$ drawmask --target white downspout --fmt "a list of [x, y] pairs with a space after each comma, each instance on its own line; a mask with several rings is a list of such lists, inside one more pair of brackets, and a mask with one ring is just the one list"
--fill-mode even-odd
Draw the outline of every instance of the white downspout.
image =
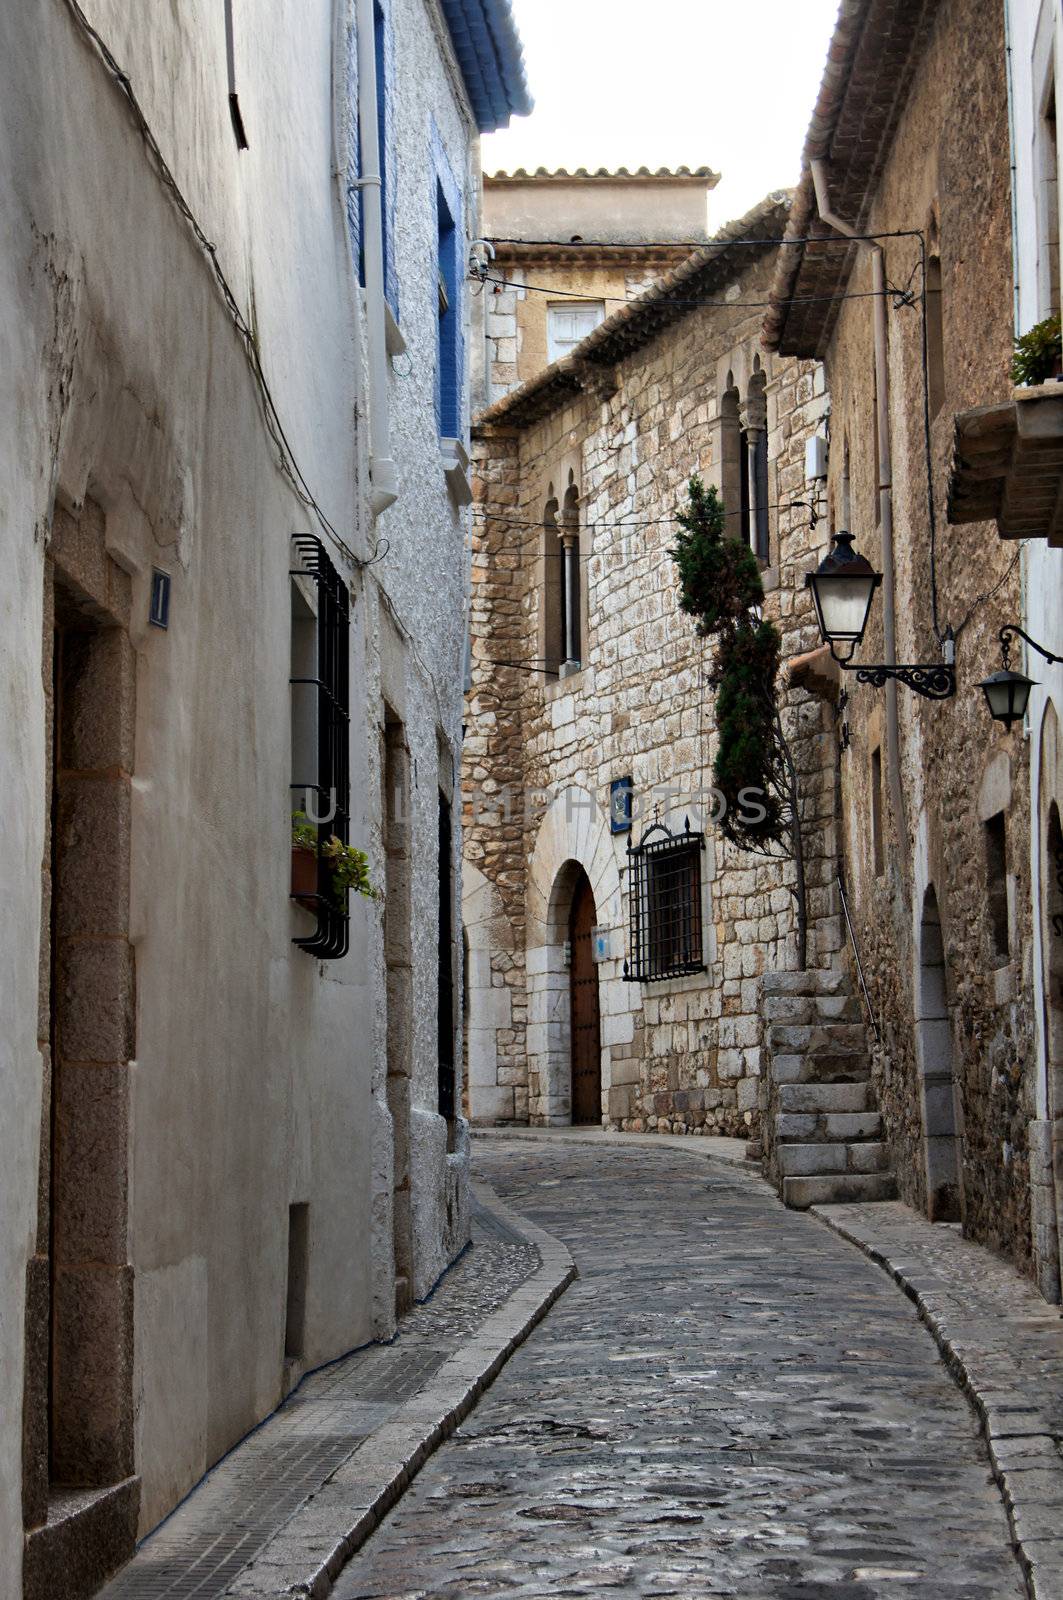
[[[856, 241], [871, 253], [876, 385], [875, 403], [880, 482], [877, 486], [882, 546], [884, 665], [896, 665], [896, 628], [892, 482], [892, 457], [888, 399], [888, 332], [885, 294], [886, 282], [882, 247], [867, 240]], [[907, 835], [907, 817], [900, 772], [898, 685], [893, 679], [886, 682], [886, 734], [890, 793], [901, 836]], [[809, 162], [820, 219], [845, 237], [855, 238], [855, 230], [831, 211], [826, 166], [823, 160], [815, 157]]]
[[358, 106], [361, 173], [357, 183], [363, 194], [363, 250], [369, 377], [369, 406], [371, 509], [375, 518], [398, 498], [397, 472], [391, 456], [384, 283], [381, 157], [378, 134], [378, 94], [373, 0], [356, 0], [356, 23], [358, 66]]

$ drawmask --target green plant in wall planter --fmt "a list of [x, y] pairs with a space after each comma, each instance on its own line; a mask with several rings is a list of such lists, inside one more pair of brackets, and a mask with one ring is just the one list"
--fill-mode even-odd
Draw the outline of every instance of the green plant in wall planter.
[[382, 898], [380, 891], [372, 885], [369, 874], [368, 859], [365, 852], [352, 845], [345, 844], [334, 834], [323, 847], [322, 854], [332, 867], [332, 883], [334, 900], [341, 909], [346, 907], [347, 894], [354, 893], [375, 900]]
[[1015, 340], [1015, 351], [1012, 363], [1011, 374], [1016, 385], [1037, 386], [1059, 377], [1063, 371], [1063, 342], [1059, 315], [1043, 320]]
[[[353, 892], [375, 900], [382, 898], [380, 891], [371, 884], [367, 853], [333, 835], [320, 848], [320, 855], [331, 867], [332, 902], [342, 911], [346, 910], [348, 894]], [[291, 893], [305, 908], [313, 910], [318, 889], [319, 829], [300, 810], [291, 814], [292, 864]]]

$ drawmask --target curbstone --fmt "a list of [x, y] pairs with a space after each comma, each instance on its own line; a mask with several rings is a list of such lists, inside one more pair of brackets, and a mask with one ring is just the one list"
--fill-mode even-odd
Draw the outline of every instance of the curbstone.
[[226, 1596], [238, 1600], [326, 1600], [344, 1567], [394, 1505], [435, 1450], [454, 1433], [486, 1388], [578, 1274], [571, 1254], [562, 1243], [507, 1207], [485, 1183], [471, 1185], [487, 1209], [539, 1250], [541, 1267], [487, 1318], [466, 1346], [447, 1359], [424, 1388], [411, 1396], [396, 1416], [374, 1431], [274, 1535], [226, 1589]]
[[[814, 1205], [810, 1213], [881, 1268], [909, 1298], [936, 1343], [944, 1363], [979, 1418], [994, 1477], [1004, 1503], [1018, 1560], [1023, 1570], [1032, 1600], [1063, 1600], [1063, 1536], [1055, 1532], [1063, 1526], [1063, 1456], [1058, 1440], [1060, 1424], [1045, 1413], [1016, 1376], [1011, 1349], [1027, 1330], [1044, 1358], [1043, 1326], [1058, 1332], [1058, 1359], [1063, 1360], [1063, 1331], [1058, 1310], [1042, 1301], [1034, 1286], [1014, 1274], [1017, 1287], [1030, 1299], [1029, 1309], [1017, 1306], [1012, 1319], [994, 1315], [990, 1303], [980, 1317], [963, 1309], [967, 1295], [953, 1296], [937, 1241], [933, 1265], [917, 1255], [903, 1256], [873, 1241], [873, 1225], [862, 1227], [858, 1207]], [[909, 1212], [909, 1227], [936, 1232], [933, 1224]], [[999, 1351], [1002, 1345], [1010, 1353], [1002, 1363]], [[996, 1269], [1005, 1267], [983, 1252]], [[956, 1243], [981, 1248], [957, 1237]]]

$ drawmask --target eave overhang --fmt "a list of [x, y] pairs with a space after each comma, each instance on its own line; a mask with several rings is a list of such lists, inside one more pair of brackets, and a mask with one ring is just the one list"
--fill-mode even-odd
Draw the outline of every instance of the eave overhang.
[[512, 116], [529, 114], [533, 105], [527, 86], [521, 43], [509, 0], [439, 0], [460, 67], [478, 129], [482, 134], [507, 126]]
[[1063, 384], [1051, 383], [1040, 386], [1016, 389], [1009, 401], [964, 411], [956, 416], [954, 450], [948, 493], [948, 519], [955, 524], [996, 520], [1001, 539], [1045, 538], [1051, 547], [1063, 547]]
[[822, 82], [805, 142], [802, 170], [787, 231], [788, 244], [781, 250], [762, 331], [763, 346], [784, 355], [820, 359], [825, 357], [858, 251], [819, 216], [810, 162], [825, 161], [829, 179], [831, 210], [857, 234], [865, 232], [878, 185], [918, 67], [940, 7], [940, 0], [842, 0]]

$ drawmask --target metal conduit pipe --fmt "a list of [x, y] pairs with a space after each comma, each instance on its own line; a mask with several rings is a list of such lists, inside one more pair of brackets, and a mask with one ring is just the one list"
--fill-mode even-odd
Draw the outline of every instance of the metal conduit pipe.
[[358, 67], [358, 108], [361, 173], [357, 183], [363, 198], [362, 215], [369, 382], [369, 409], [371, 508], [375, 518], [398, 498], [397, 470], [391, 456], [385, 313], [381, 157], [378, 133], [378, 91], [376, 63], [374, 0], [356, 0], [356, 24]]
[[[884, 664], [896, 665], [896, 626], [893, 527], [892, 456], [888, 398], [888, 337], [884, 256], [881, 246], [866, 240], [856, 240], [861, 247], [870, 252], [872, 272], [875, 365], [876, 373], [875, 418], [878, 442], [879, 470], [878, 496], [882, 548]], [[907, 814], [901, 781], [898, 697], [898, 683], [891, 680], [885, 684], [887, 764], [890, 795], [901, 836], [907, 835]], [[855, 230], [832, 212], [825, 161], [813, 157], [809, 162], [820, 219], [845, 237], [855, 238]]]

